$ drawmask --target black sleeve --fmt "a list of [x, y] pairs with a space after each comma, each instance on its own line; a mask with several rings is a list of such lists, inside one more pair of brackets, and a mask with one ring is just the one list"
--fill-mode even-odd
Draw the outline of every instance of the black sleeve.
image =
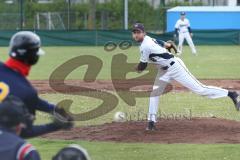
[[175, 34], [178, 35], [178, 30], [179, 29], [175, 28]]
[[190, 33], [192, 33], [192, 31], [190, 27], [188, 27], [189, 34]]
[[62, 128], [53, 123], [49, 123], [49, 124], [40, 125], [28, 126], [27, 128], [23, 129], [21, 133], [21, 137], [26, 138], [36, 137], [44, 134], [56, 131], [61, 129]]
[[159, 39], [156, 39], [157, 43], [162, 47], [164, 47], [165, 43], [165, 42]]
[[48, 102], [47, 101], [40, 98], [38, 98], [38, 103], [36, 107], [34, 107], [38, 110], [49, 113], [53, 113], [54, 109], [56, 106], [55, 105]]
[[147, 62], [140, 62], [138, 65], [137, 69], [138, 71], [142, 71], [146, 69], [147, 65]]

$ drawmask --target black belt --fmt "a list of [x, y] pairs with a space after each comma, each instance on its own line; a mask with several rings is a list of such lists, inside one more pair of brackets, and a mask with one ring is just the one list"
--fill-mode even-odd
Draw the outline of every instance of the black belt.
[[153, 62], [154, 60], [155, 62], [154, 57], [159, 57], [165, 59], [170, 59], [174, 57], [172, 54], [167, 53], [157, 54], [153, 53], [149, 55], [149, 57]]
[[[169, 66], [166, 66], [161, 68], [163, 70], [167, 70], [169, 67]], [[171, 66], [176, 63], [173, 61], [171, 63], [170, 61], [170, 65]]]

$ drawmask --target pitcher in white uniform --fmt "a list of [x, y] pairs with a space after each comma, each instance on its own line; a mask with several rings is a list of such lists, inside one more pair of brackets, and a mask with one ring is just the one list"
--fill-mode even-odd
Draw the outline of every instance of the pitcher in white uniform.
[[227, 97], [231, 98], [235, 106], [236, 110], [239, 110], [240, 106], [240, 97], [237, 92], [211, 86], [207, 86], [198, 81], [189, 71], [181, 59], [175, 57], [170, 53], [165, 48], [168, 44], [161, 45], [154, 39], [146, 35], [143, 24], [139, 23], [135, 23], [133, 27], [132, 32], [132, 36], [134, 40], [140, 43], [140, 62], [136, 68], [137, 72], [142, 72], [147, 67], [148, 63], [152, 63], [156, 65], [158, 69], [158, 73], [155, 80], [151, 94], [149, 106], [148, 123], [147, 130], [155, 130], [155, 125], [154, 125], [157, 120], [157, 116], [159, 100], [160, 96], [169, 82], [170, 84], [172, 80], [175, 80], [193, 92], [200, 95], [205, 96], [209, 98], [215, 99], [216, 98]]
[[192, 40], [192, 38], [193, 34], [191, 29], [189, 20], [186, 18], [185, 17], [186, 13], [185, 12], [181, 12], [181, 18], [176, 22], [175, 27], [175, 35], [173, 36], [177, 37], [178, 36], [179, 43], [178, 46], [178, 55], [181, 55], [182, 53], [183, 43], [186, 38], [188, 44], [190, 47], [193, 54], [196, 55], [197, 53], [196, 49]]

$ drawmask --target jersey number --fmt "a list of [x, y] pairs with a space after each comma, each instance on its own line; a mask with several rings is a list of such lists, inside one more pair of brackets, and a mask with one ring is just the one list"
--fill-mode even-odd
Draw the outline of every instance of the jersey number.
[[9, 92], [9, 87], [6, 83], [2, 82], [0, 82], [0, 102], [1, 102], [8, 96]]

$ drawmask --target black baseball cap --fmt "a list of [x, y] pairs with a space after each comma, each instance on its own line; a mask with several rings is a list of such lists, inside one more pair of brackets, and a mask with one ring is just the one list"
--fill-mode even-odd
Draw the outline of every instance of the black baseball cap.
[[26, 124], [27, 124], [27, 122], [30, 118], [31, 117], [29, 112], [28, 111], [28, 110], [24, 103], [18, 98], [14, 96], [9, 96], [1, 102], [0, 103], [0, 126], [9, 127], [7, 128], [13, 127], [21, 123]]
[[137, 31], [143, 31], [144, 32], [145, 31], [144, 26], [142, 23], [135, 23], [132, 28], [132, 32]]
[[73, 144], [71, 145], [70, 145], [60, 150], [52, 159], [53, 160], [90, 160], [90, 158], [87, 151], [85, 149], [78, 145], [74, 144]]
[[186, 13], [185, 12], [181, 12], [180, 15], [186, 15]]

